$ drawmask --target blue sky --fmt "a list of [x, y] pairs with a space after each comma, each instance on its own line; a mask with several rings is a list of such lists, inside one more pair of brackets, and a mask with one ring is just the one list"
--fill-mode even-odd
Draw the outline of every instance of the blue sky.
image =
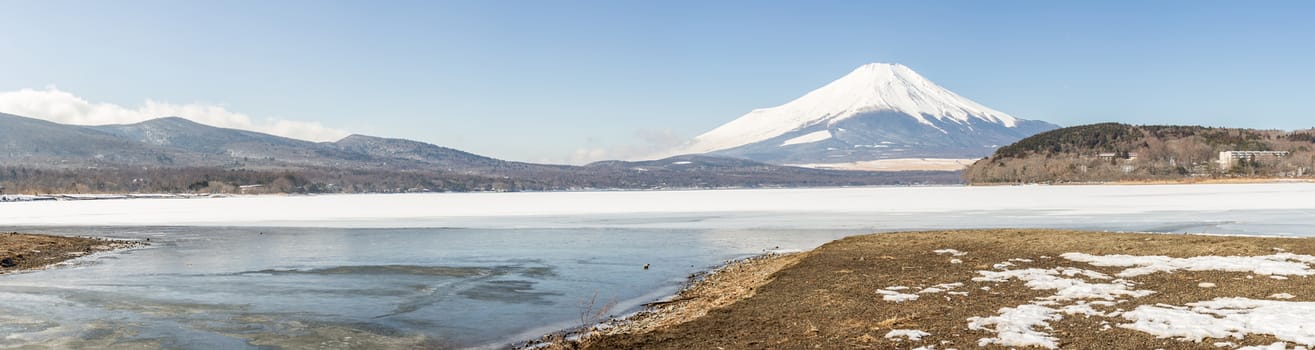
[[[25, 98], [60, 104], [72, 98], [113, 116], [181, 110], [218, 112], [207, 121], [239, 120], [225, 125], [330, 138], [346, 132], [415, 139], [506, 159], [561, 162], [626, 157], [703, 132], [754, 109], [782, 104], [870, 62], [902, 63], [961, 95], [1015, 116], [1067, 125], [1109, 121], [1296, 129], [1315, 127], [1315, 22], [1314, 1], [908, 1], [460, 1], [375, 2], [287, 1], [8, 1], [0, 15], [0, 92], [28, 90]], [[300, 127], [322, 127], [298, 134]]]

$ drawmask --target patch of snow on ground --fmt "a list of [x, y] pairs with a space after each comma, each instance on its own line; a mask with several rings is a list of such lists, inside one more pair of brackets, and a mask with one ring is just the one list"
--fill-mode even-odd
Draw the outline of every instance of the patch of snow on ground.
[[877, 293], [882, 295], [882, 300], [898, 303], [906, 301], [910, 301], [917, 300], [919, 296], [915, 294], [908, 294], [899, 292], [896, 290], [901, 290], [908, 289], [908, 287], [896, 286], [898, 287], [889, 287], [885, 289], [877, 290]]
[[924, 331], [913, 329], [894, 329], [887, 333], [883, 338], [890, 339], [894, 339], [898, 341], [896, 338], [905, 338], [912, 341], [919, 341], [921, 338], [932, 335], [929, 333]]
[[939, 293], [944, 292], [958, 288], [964, 286], [964, 284], [959, 282], [949, 283], [940, 284], [925, 288], [918, 292], [918, 294]]
[[[969, 318], [969, 329], [996, 332], [994, 336], [979, 339], [979, 345], [1056, 347], [1057, 339], [1047, 333], [1050, 322], [1062, 319], [1066, 315], [1080, 315], [1088, 317], [1120, 317], [1130, 322], [1116, 326], [1161, 337], [1200, 342], [1206, 339], [1243, 339], [1249, 335], [1267, 335], [1286, 341], [1252, 349], [1287, 349], [1288, 343], [1296, 343], [1296, 350], [1315, 345], [1315, 302], [1260, 300], [1236, 297], [1220, 298], [1178, 306], [1161, 304], [1139, 306], [1133, 310], [1102, 311], [1096, 307], [1110, 307], [1157, 292], [1137, 289], [1135, 282], [1095, 271], [1072, 267], [1007, 269], [1007, 262], [993, 266], [998, 270], [979, 270], [975, 282], [1002, 283], [1017, 279], [1033, 290], [1054, 290], [1054, 295], [1036, 298], [1029, 304], [1003, 308], [994, 316]], [[1063, 258], [1098, 266], [1127, 267], [1117, 277], [1134, 277], [1160, 272], [1191, 271], [1216, 271], [1243, 272], [1274, 276], [1315, 276], [1315, 256], [1281, 253], [1264, 256], [1203, 256], [1186, 258], [1120, 255], [1097, 256], [1079, 253], [1064, 253]], [[1290, 299], [1296, 297], [1287, 293], [1276, 293], [1270, 299]], [[1200, 282], [1198, 288], [1217, 288], [1214, 282]], [[1235, 344], [1219, 342], [1231, 348]], [[1112, 328], [1107, 321], [1104, 329]]]
[[1213, 271], [1244, 272], [1267, 275], [1310, 276], [1315, 274], [1315, 270], [1307, 264], [1315, 262], [1315, 256], [1284, 253], [1262, 256], [1202, 256], [1187, 258], [1174, 258], [1163, 256], [1108, 255], [1100, 256], [1081, 253], [1065, 253], [1060, 256], [1069, 260], [1088, 263], [1096, 266], [1117, 267], [1133, 267], [1116, 274], [1120, 277], [1134, 277], [1159, 272], [1171, 272], [1180, 270], [1191, 271]]
[[30, 201], [54, 200], [57, 198], [45, 196], [21, 195], [0, 195], [0, 202], [7, 202]]
[[1080, 299], [1095, 299], [1114, 300], [1121, 297], [1142, 297], [1156, 292], [1148, 290], [1132, 290], [1132, 282], [1124, 280], [1114, 280], [1109, 283], [1091, 283], [1079, 278], [1066, 278], [1080, 275], [1095, 279], [1108, 280], [1110, 277], [1098, 272], [1073, 268], [1064, 268], [1046, 269], [1030, 268], [1028, 269], [997, 271], [977, 271], [981, 277], [975, 277], [972, 281], [987, 282], [1005, 282], [1011, 279], [1017, 279], [1025, 282], [1028, 287], [1037, 290], [1056, 290], [1054, 295], [1042, 299], [1050, 301], [1062, 301]]
[[[1122, 279], [1115, 279], [1100, 272], [1070, 267], [1047, 269], [1034, 268], [998, 271], [978, 271], [979, 276], [971, 280], [978, 282], [991, 282], [1000, 283], [1016, 280], [1023, 281], [1027, 287], [1037, 290], [1055, 290], [1054, 295], [1038, 298], [1031, 303], [1012, 308], [1002, 308], [997, 316], [969, 318], [969, 330], [990, 330], [996, 333], [994, 337], [980, 338], [979, 346], [994, 344], [1005, 346], [1039, 346], [1049, 348], [1056, 348], [1056, 339], [1045, 332], [1049, 327], [1049, 322], [1062, 319], [1064, 315], [1077, 315], [1110, 317], [1114, 314], [1097, 310], [1092, 306], [1112, 306], [1121, 298], [1137, 298], [1155, 293], [1154, 291], [1133, 289], [1133, 282]], [[1057, 306], [1062, 302], [1077, 300], [1076, 304]], [[1097, 280], [1109, 282], [1091, 282], [1085, 279]]]
[[1107, 313], [1097, 310], [1092, 306], [1111, 306], [1116, 304], [1114, 302], [1104, 301], [1093, 301], [1089, 302], [1084, 300], [1077, 303], [1077, 304], [1065, 306], [1058, 309], [1063, 313], [1069, 315], [1103, 316], [1110, 316]]
[[[1251, 346], [1240, 347], [1236, 350], [1287, 350], [1287, 343], [1281, 342], [1276, 342], [1269, 345]], [[1295, 350], [1307, 350], [1307, 347], [1303, 346], [1297, 346], [1292, 349]]]
[[982, 317], [970, 317], [968, 326], [969, 330], [986, 330], [996, 333], [995, 337], [983, 338], [979, 340], [979, 346], [986, 346], [992, 344], [1010, 347], [1037, 346], [1053, 349], [1057, 347], [1057, 339], [1041, 330], [1049, 328], [1049, 322], [1062, 319], [1055, 309], [1039, 305], [1027, 304], [1012, 308], [1000, 308], [998, 316]]
[[1144, 305], [1123, 313], [1122, 317], [1132, 322], [1119, 326], [1163, 337], [1179, 338], [1198, 342], [1206, 338], [1230, 338], [1241, 339], [1250, 334], [1271, 335], [1278, 339], [1310, 346], [1315, 345], [1315, 315], [1315, 302], [1303, 302], [1259, 300], [1244, 298], [1218, 298], [1214, 300], [1190, 303], [1185, 306], [1159, 305]]
[[967, 253], [953, 249], [945, 248], [947, 249], [941, 249], [933, 250], [934, 253], [942, 255], [947, 254], [957, 257], [966, 255]]
[[127, 195], [105, 194], [64, 194], [58, 196], [61, 197], [78, 200], [94, 200], [117, 199], [126, 199], [129, 197]]

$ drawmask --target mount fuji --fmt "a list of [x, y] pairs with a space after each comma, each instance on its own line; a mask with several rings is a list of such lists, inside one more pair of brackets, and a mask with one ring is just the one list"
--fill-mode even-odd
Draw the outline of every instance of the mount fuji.
[[987, 156], [998, 147], [1059, 126], [1045, 122], [1020, 119], [982, 105], [939, 86], [905, 66], [897, 64], [874, 63], [861, 66], [848, 74], [791, 102], [775, 107], [756, 110], [699, 136], [667, 154], [703, 154], [734, 157], [772, 163], [828, 168], [855, 168], [862, 164], [895, 160], [944, 160], [973, 159]]

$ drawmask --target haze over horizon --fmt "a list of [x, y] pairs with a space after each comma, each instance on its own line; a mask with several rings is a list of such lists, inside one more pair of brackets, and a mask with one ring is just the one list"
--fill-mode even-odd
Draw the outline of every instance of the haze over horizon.
[[1194, 1], [1073, 3], [1012, 2], [1002, 3], [692, 2], [647, 3], [413, 2], [381, 7], [362, 3], [317, 1], [194, 3], [143, 1], [92, 3], [65, 1], [13, 1], [5, 5], [12, 34], [0, 39], [0, 59], [0, 112], [76, 124], [128, 123], [174, 115], [216, 126], [238, 128], [315, 141], [335, 140], [351, 133], [412, 139], [504, 159], [560, 163], [630, 158], [675, 145], [753, 110], [784, 104], [869, 62], [899, 63], [968, 98], [1017, 117], [1068, 125], [1107, 121], [1291, 129], [1315, 127], [1306, 103], [1315, 93], [1315, 48], [1304, 44], [1315, 36], [1315, 3], [1279, 1], [1256, 4]]

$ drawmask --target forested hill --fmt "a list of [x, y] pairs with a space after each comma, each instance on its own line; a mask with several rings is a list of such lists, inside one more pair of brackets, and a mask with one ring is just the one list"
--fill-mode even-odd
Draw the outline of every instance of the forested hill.
[[[964, 172], [964, 180], [971, 184], [1012, 183], [1053, 183], [1199, 179], [1206, 178], [1249, 178], [1310, 177], [1315, 164], [1315, 130], [1287, 131], [1187, 126], [1137, 125], [1102, 123], [1063, 128], [1041, 133], [1000, 148], [991, 156], [978, 161]], [[1220, 151], [1281, 151], [1289, 153], [1267, 153], [1236, 158], [1226, 162], [1220, 162]]]

